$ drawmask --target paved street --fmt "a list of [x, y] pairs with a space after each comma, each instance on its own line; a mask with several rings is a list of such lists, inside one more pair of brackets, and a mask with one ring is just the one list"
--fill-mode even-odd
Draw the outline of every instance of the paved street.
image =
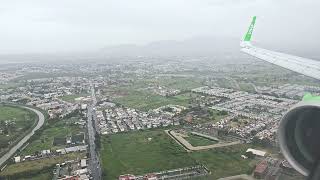
[[95, 139], [95, 130], [93, 126], [95, 120], [94, 118], [96, 117], [94, 108], [96, 103], [94, 91], [93, 86], [92, 89], [92, 96], [94, 100], [93, 101], [92, 105], [88, 106], [88, 111], [87, 116], [88, 120], [87, 124], [88, 130], [89, 148], [90, 152], [90, 163], [89, 167], [91, 171], [93, 179], [96, 180], [100, 180], [101, 178], [101, 168], [99, 158], [96, 150]]
[[254, 180], [256, 179], [251, 176], [244, 174], [241, 175], [239, 175], [227, 177], [218, 179], [219, 180], [237, 180], [241, 179], [246, 180]]

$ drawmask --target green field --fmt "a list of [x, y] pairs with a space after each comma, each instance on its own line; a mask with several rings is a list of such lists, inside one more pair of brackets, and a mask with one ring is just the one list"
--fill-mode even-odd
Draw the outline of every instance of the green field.
[[188, 107], [190, 97], [186, 94], [176, 95], [178, 96], [165, 97], [158, 95], [151, 94], [138, 91], [127, 91], [127, 95], [126, 96], [118, 97], [114, 99], [115, 102], [125, 106], [145, 111], [156, 108], [166, 105], [171, 104], [176, 105], [180, 105]]
[[212, 140], [211, 140], [207, 138], [202, 137], [195, 135], [189, 134], [188, 137], [184, 138], [185, 139], [193, 146], [204, 146], [214, 144], [219, 142]]
[[242, 159], [241, 156], [247, 149], [249, 147], [246, 145], [234, 145], [236, 146], [231, 146], [223, 148], [218, 148], [206, 151], [199, 151], [193, 152], [189, 155], [194, 159], [196, 159], [197, 162], [205, 165], [213, 173], [206, 179], [216, 179], [224, 177], [242, 174], [251, 174], [255, 165], [255, 161]]
[[[181, 149], [179, 145], [173, 140], [162, 130], [138, 132], [124, 134], [117, 134], [102, 138], [102, 144], [101, 155], [104, 175], [104, 179], [112, 180], [117, 179], [119, 175], [127, 173], [140, 174], [162, 170], [190, 166], [194, 165], [195, 161], [189, 157], [188, 153]], [[151, 141], [147, 140], [152, 137]]]
[[191, 77], [185, 78], [187, 77], [160, 77], [162, 78], [157, 78], [145, 80], [144, 84], [151, 84], [163, 86], [174, 89], [178, 89], [183, 91], [186, 90], [191, 90], [191, 89], [203, 86], [202, 84], [202, 80], [198, 78]]
[[197, 124], [210, 123], [217, 122], [224, 118], [228, 116], [229, 115], [225, 112], [223, 112], [211, 109], [208, 109], [208, 112], [206, 116], [205, 113], [203, 113], [204, 117], [193, 118], [192, 123]]
[[[102, 144], [101, 155], [104, 179], [112, 180], [117, 179], [119, 175], [130, 173], [137, 175], [139, 175], [150, 172], [154, 172], [176, 168], [191, 166], [200, 163], [205, 165], [213, 172], [209, 179], [215, 179], [222, 177], [246, 173], [251, 173], [252, 168], [250, 160], [244, 160], [239, 156], [246, 151], [247, 145], [240, 145], [224, 148], [212, 150], [188, 153], [162, 130], [157, 130], [151, 130], [103, 136], [101, 140]], [[152, 137], [151, 141], [147, 140]]]
[[0, 152], [6, 149], [9, 145], [9, 143], [11, 143], [16, 140], [20, 138], [25, 134], [21, 132], [27, 132], [35, 123], [37, 119], [37, 117], [35, 113], [29, 110], [25, 109], [21, 107], [5, 105], [0, 105]]
[[26, 178], [28, 177], [19, 178], [16, 180], [52, 180], [53, 174], [51, 171], [50, 172], [40, 173], [36, 175], [33, 175], [32, 177]]
[[[202, 81], [197, 78], [173, 77], [169, 77], [153, 78], [149, 77], [142, 80], [140, 79], [136, 80], [129, 84], [123, 85], [113, 86], [109, 86], [104, 89], [104, 95], [108, 96], [115, 102], [121, 104], [125, 106], [134, 108], [145, 111], [169, 104], [177, 105], [188, 106], [190, 102], [191, 96], [190, 90], [194, 88], [202, 86]], [[170, 89], [176, 89], [182, 91], [179, 95], [167, 97], [161, 96], [155, 93], [152, 88], [158, 87], [159, 86], [164, 87]], [[148, 88], [153, 87], [150, 89]]]
[[55, 146], [53, 145], [53, 141], [55, 137], [63, 137], [70, 136], [73, 134], [77, 134], [84, 131], [85, 130], [81, 129], [78, 125], [75, 125], [69, 124], [69, 121], [73, 121], [74, 118], [79, 118], [81, 117], [73, 117], [73, 118], [63, 119], [53, 123], [46, 125], [46, 126], [43, 131], [40, 132], [34, 139], [20, 154], [23, 155], [29, 155], [39, 151], [49, 149], [54, 150], [66, 147], [64, 146]]

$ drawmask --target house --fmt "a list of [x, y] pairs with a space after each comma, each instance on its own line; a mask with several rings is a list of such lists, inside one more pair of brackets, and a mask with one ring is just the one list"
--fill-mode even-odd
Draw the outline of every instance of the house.
[[86, 168], [87, 166], [87, 164], [86, 159], [81, 159], [80, 163], [81, 167], [82, 168]]
[[133, 175], [131, 174], [127, 174], [125, 175], [121, 175], [119, 176], [119, 180], [134, 180], [137, 178]]
[[246, 152], [246, 153], [250, 152], [255, 155], [258, 156], [264, 157], [266, 154], [266, 152], [259, 150], [249, 148]]
[[267, 161], [264, 160], [260, 162], [256, 167], [254, 171], [254, 177], [259, 179], [263, 179], [265, 176], [268, 170], [268, 165]]
[[15, 157], [14, 158], [14, 162], [17, 163], [21, 162], [21, 157], [19, 156]]

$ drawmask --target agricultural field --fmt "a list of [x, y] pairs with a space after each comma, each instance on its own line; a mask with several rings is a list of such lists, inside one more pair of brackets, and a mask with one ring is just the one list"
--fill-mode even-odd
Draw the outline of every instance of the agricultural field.
[[187, 153], [182, 147], [171, 138], [161, 129], [151, 130], [116, 134], [101, 137], [101, 143], [102, 143], [100, 151], [102, 161], [103, 175], [104, 179], [117, 179], [119, 175], [129, 173], [139, 175], [150, 172], [154, 172], [176, 168], [192, 166], [200, 163], [205, 165], [213, 172], [208, 179], [215, 179], [232, 175], [251, 173], [254, 166], [254, 163], [250, 160], [245, 160], [240, 157], [250, 145], [237, 145], [223, 148], [219, 148], [212, 150], [200, 151]]
[[9, 145], [23, 136], [23, 132], [27, 132], [36, 123], [38, 117], [35, 113], [29, 110], [17, 106], [3, 105], [1, 103], [0, 108], [0, 152], [6, 149]]

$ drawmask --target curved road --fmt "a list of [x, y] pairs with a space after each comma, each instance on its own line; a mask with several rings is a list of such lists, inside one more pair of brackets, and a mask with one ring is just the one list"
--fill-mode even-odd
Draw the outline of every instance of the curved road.
[[25, 144], [35, 132], [37, 130], [44, 124], [44, 119], [45, 119], [43, 114], [39, 111], [35, 109], [23, 106], [18, 106], [29, 110], [30, 110], [34, 112], [38, 115], [38, 122], [37, 124], [32, 131], [28, 134], [22, 139], [14, 146], [5, 154], [0, 158], [0, 168], [3, 164], [3, 163], [7, 161], [11, 156], [15, 154], [15, 152], [23, 146], [23, 144]]

